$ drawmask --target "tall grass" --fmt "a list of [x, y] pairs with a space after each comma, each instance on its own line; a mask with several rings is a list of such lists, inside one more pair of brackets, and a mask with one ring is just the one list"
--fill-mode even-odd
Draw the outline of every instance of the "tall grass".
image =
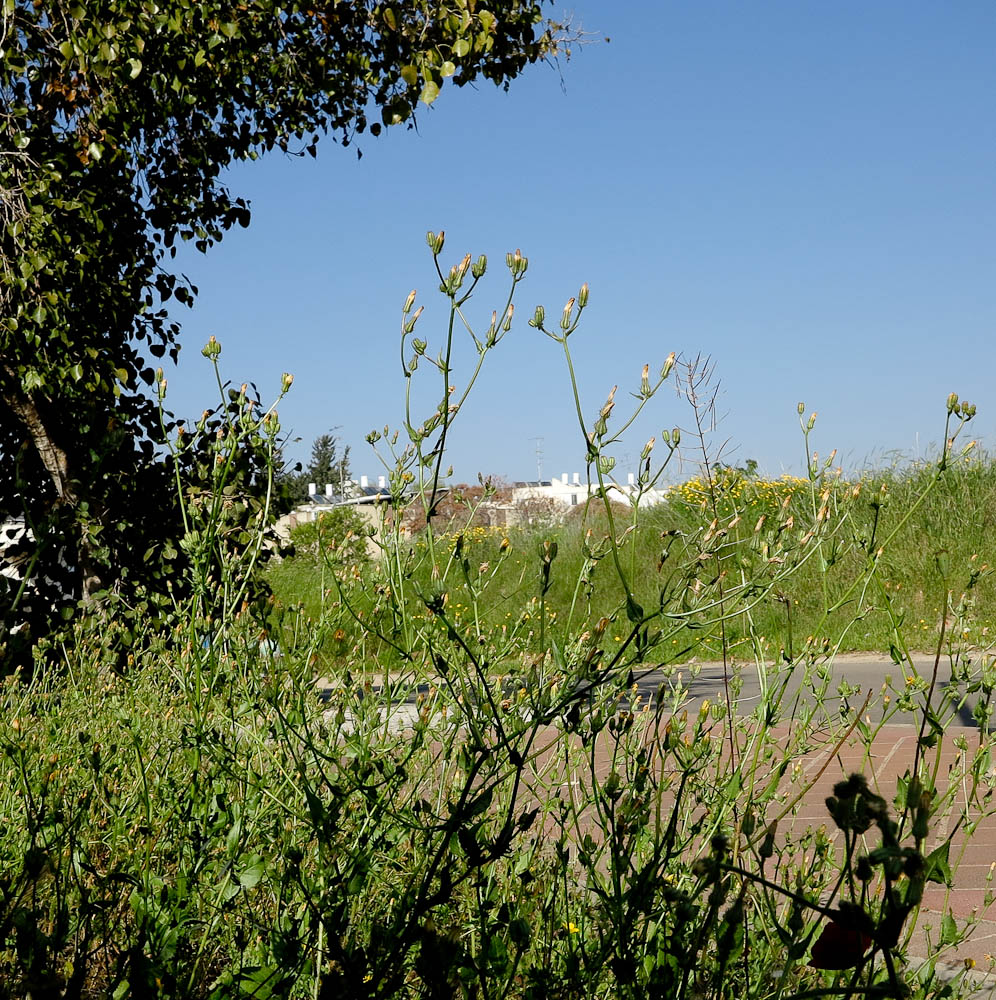
[[[824, 611], [824, 586], [832, 599], [842, 593], [867, 556], [860, 542], [872, 534], [899, 530], [876, 564], [876, 584], [861, 605], [849, 600], [830, 615], [829, 626], [839, 634], [839, 651], [888, 651], [893, 641], [893, 616], [900, 616], [913, 649], [931, 651], [935, 646], [949, 589], [993, 562], [992, 530], [996, 524], [996, 464], [990, 456], [971, 453], [953, 460], [942, 479], [929, 491], [934, 466], [920, 463], [869, 472], [856, 479], [835, 481], [833, 489], [849, 502], [847, 530], [838, 536], [831, 566], [824, 568], [816, 559], [803, 563], [784, 584], [765, 595], [747, 614], [727, 621], [727, 639], [732, 651], [753, 660], [755, 638], [767, 656], [794, 655], [817, 629]], [[443, 544], [453, 547], [459, 539], [465, 557], [498, 570], [494, 589], [503, 596], [482, 611], [487, 626], [516, 624], [524, 614], [534, 621], [533, 593], [535, 554], [546, 540], [557, 541], [560, 571], [546, 595], [547, 615], [552, 627], [561, 622], [567, 630], [577, 623], [580, 610], [593, 619], [614, 614], [616, 596], [612, 577], [592, 571], [588, 554], [604, 542], [608, 524], [598, 502], [542, 524], [508, 528], [478, 525], [472, 508], [442, 526]], [[637, 517], [618, 504], [617, 523], [636, 526], [621, 540], [620, 553], [631, 568], [634, 591], [644, 605], [653, 599], [660, 584], [659, 557], [669, 547], [686, 548], [707, 531], [712, 518], [704, 481], [698, 476], [672, 489], [664, 502], [642, 510]], [[809, 481], [791, 477], [771, 481], [730, 473], [717, 484], [723, 515], [753, 529], [759, 517], [791, 516], [802, 522], [810, 505]], [[321, 553], [315, 549], [272, 565], [268, 576], [282, 605], [299, 607], [315, 622], [333, 599]], [[996, 634], [996, 581], [984, 571], [972, 591], [973, 613], [965, 642], [985, 649]], [[463, 579], [448, 575], [449, 599], [457, 619], [463, 623], [471, 596]], [[694, 637], [696, 656], [718, 656], [716, 634]], [[738, 562], [750, 540], [744, 533], [729, 553], [730, 561]], [[674, 636], [670, 642], [677, 654], [688, 655], [688, 637]], [[909, 520], [900, 525], [903, 516], [926, 490], [927, 497]], [[372, 580], [379, 572], [376, 565], [364, 568]], [[431, 566], [420, 568], [426, 585]]]
[[[519, 252], [507, 256], [512, 291], [482, 331], [465, 316], [487, 260], [442, 268], [443, 234], [428, 237], [447, 312], [442, 348], [434, 358], [415, 332], [414, 294], [403, 308], [402, 363], [407, 385], [421, 363], [439, 377], [440, 405], [422, 420], [410, 400], [402, 435], [371, 436], [390, 456], [392, 503], [380, 535], [382, 558], [364, 566], [351, 539], [319, 535], [320, 569], [289, 561], [272, 578], [279, 587], [296, 572], [322, 572], [321, 586], [305, 592], [312, 610], [246, 600], [262, 547], [218, 531], [202, 495], [190, 516], [188, 581], [166, 631], [139, 628], [126, 674], [106, 668], [107, 622], [97, 610], [81, 620], [74, 641], [40, 661], [34, 678], [4, 683], [0, 733], [0, 996], [235, 998], [662, 998], [959, 997], [973, 988], [967, 968], [942, 976], [942, 963], [972, 927], [947, 915], [930, 949], [917, 948], [916, 925], [926, 884], [956, 879], [955, 835], [992, 812], [991, 698], [996, 678], [993, 657], [961, 658], [963, 628], [973, 608], [949, 586], [933, 675], [918, 674], [884, 560], [896, 539], [952, 473], [950, 446], [890, 521], [861, 514], [867, 492], [838, 484], [828, 467], [812, 465], [805, 486], [785, 500], [709, 472], [703, 485], [709, 520], [688, 496], [636, 515], [602, 503], [554, 534], [437, 529], [446, 437], [484, 361], [512, 325], [512, 296], [529, 263]], [[889, 648], [904, 667], [904, 685], [874, 724], [852, 707], [821, 710], [833, 696], [828, 665], [876, 591], [890, 619]], [[872, 777], [840, 774], [822, 826], [792, 822], [817, 780], [799, 763], [813, 751], [833, 755], [852, 742], [870, 756], [881, 727], [900, 711], [919, 715], [918, 748], [897, 788], [876, 788]], [[816, 564], [812, 635], [774, 656], [756, 622]], [[726, 697], [692, 711], [682, 671], [666, 669], [651, 700], [633, 686], [647, 671], [691, 655], [714, 655], [716, 642], [727, 666]], [[588, 422], [575, 386], [573, 405], [603, 497], [619, 435], [613, 391]], [[216, 440], [219, 504], [230, 450], [262, 441], [275, 449], [279, 425], [271, 411], [260, 422], [245, 414]], [[540, 308], [530, 322], [556, 342], [573, 377], [571, 345], [589, 296], [585, 285], [550, 329]], [[750, 711], [737, 703], [735, 651], [749, 644], [766, 683]], [[952, 717], [971, 700], [980, 726], [947, 769], [940, 754]], [[466, 327], [479, 357], [467, 383], [454, 389], [453, 338]], [[639, 484], [651, 489], [681, 442], [677, 430], [661, 441], [657, 465], [645, 446]], [[672, 355], [653, 378], [646, 368], [635, 393], [639, 412], [679, 367]], [[943, 439], [953, 441], [975, 410], [951, 399]], [[413, 539], [402, 530], [405, 509], [414, 504], [428, 528]], [[942, 693], [934, 682], [942, 653], [955, 667]], [[808, 699], [787, 695], [801, 675]]]

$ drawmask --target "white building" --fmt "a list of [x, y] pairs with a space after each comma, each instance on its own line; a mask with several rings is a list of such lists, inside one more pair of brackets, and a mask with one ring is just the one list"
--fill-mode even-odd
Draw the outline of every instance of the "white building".
[[[548, 481], [519, 482], [514, 484], [511, 491], [513, 504], [525, 504], [531, 501], [550, 501], [557, 512], [583, 503], [598, 490], [597, 478], [590, 485], [578, 472], [570, 476], [565, 472], [560, 478], [554, 477]], [[604, 477], [609, 499], [618, 503], [631, 504], [637, 501], [642, 505], [651, 505], [663, 502], [667, 492], [659, 489], [647, 489], [641, 495], [634, 473], [629, 473], [626, 484], [617, 483], [608, 476]]]

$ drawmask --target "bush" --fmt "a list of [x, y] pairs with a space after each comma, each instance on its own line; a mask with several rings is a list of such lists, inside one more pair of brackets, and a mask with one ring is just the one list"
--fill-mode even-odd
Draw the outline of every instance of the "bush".
[[291, 530], [291, 539], [295, 552], [316, 563], [327, 555], [343, 566], [364, 566], [369, 560], [367, 540], [370, 536], [367, 523], [354, 507], [341, 506], [320, 513], [315, 520], [297, 525]]

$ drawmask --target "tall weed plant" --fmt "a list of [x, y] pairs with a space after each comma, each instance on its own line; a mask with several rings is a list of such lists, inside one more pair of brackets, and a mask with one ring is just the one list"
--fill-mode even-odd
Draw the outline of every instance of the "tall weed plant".
[[[573, 353], [590, 292], [584, 285], [551, 322], [540, 307], [529, 321], [564, 359], [592, 496], [570, 540], [474, 534], [474, 502], [459, 533], [438, 522], [447, 473], [446, 443], [483, 366], [513, 325], [515, 293], [529, 266], [518, 250], [506, 257], [509, 291], [481, 329], [469, 314], [489, 266], [485, 257], [443, 266], [444, 235], [427, 236], [446, 313], [440, 346], [421, 339], [414, 292], [403, 305], [401, 363], [408, 404], [401, 428], [370, 435], [388, 470], [390, 489], [370, 562], [319, 522], [314, 542], [326, 564], [319, 605], [310, 615], [254, 597], [266, 517], [252, 540], [223, 531], [231, 468], [241, 447], [278, 449], [279, 419], [248, 400], [211, 441], [217, 478], [210, 493], [187, 498], [184, 573], [169, 628], [137, 635], [126, 669], [107, 669], [97, 617], [28, 679], [3, 685], [0, 874], [0, 996], [443, 998], [954, 996], [970, 993], [974, 979], [943, 964], [971, 928], [948, 913], [926, 949], [916, 928], [926, 885], [954, 882], [959, 839], [992, 811], [991, 698], [996, 673], [991, 656], [965, 655], [960, 640], [984, 566], [947, 564], [933, 673], [920, 675], [882, 566], [904, 525], [946, 481], [960, 431], [975, 409], [951, 396], [942, 455], [894, 522], [865, 518], [866, 490], [840, 487], [830, 463], [808, 453], [814, 419], [799, 410], [809, 462], [804, 488], [747, 518], [745, 498], [707, 458], [711, 407], [706, 366], [669, 357], [637, 378], [630, 412], [619, 416], [616, 388], [592, 411], [577, 389]], [[880, 727], [901, 711], [917, 714], [917, 751], [897, 788], [877, 788], [873, 772], [841, 775], [819, 827], [794, 821], [814, 782], [804, 756], [857, 743], [869, 756]], [[828, 668], [872, 593], [890, 617], [890, 648], [903, 681], [873, 716], [868, 699], [842, 704]], [[612, 504], [613, 449], [674, 379], [691, 409], [691, 430], [670, 426], [643, 446], [634, 503], [625, 509]], [[774, 656], [756, 626], [757, 611], [805, 572], [817, 573], [815, 628]], [[701, 485], [708, 520], [665, 520], [642, 501], [688, 442], [704, 449]], [[691, 703], [685, 657], [706, 648], [724, 660], [722, 697]], [[980, 728], [959, 740], [955, 767], [941, 770], [952, 715], [970, 701]], [[417, 415], [411, 384], [427, 370], [440, 387], [437, 406]], [[453, 364], [458, 337], [468, 337], [476, 360], [462, 385]], [[759, 678], [761, 698], [747, 707], [738, 697], [747, 670]], [[404, 528], [414, 506], [427, 527], [415, 536]], [[651, 698], [637, 687], [649, 675], [659, 681]], [[953, 678], [941, 689], [937, 672], [946, 660]]]

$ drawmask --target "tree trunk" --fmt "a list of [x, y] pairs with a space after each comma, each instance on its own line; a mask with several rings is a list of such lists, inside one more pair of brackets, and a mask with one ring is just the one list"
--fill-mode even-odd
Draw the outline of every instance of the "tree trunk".
[[[77, 484], [72, 480], [67, 453], [56, 441], [49, 429], [40, 409], [31, 395], [21, 389], [18, 376], [6, 363], [0, 366], [0, 398], [23, 425], [30, 436], [38, 456], [54, 487], [57, 496], [53, 506], [76, 507], [80, 498]], [[76, 547], [80, 573], [81, 598], [88, 604], [95, 593], [104, 587], [102, 576], [93, 558], [92, 550], [82, 525], [77, 520]]]

